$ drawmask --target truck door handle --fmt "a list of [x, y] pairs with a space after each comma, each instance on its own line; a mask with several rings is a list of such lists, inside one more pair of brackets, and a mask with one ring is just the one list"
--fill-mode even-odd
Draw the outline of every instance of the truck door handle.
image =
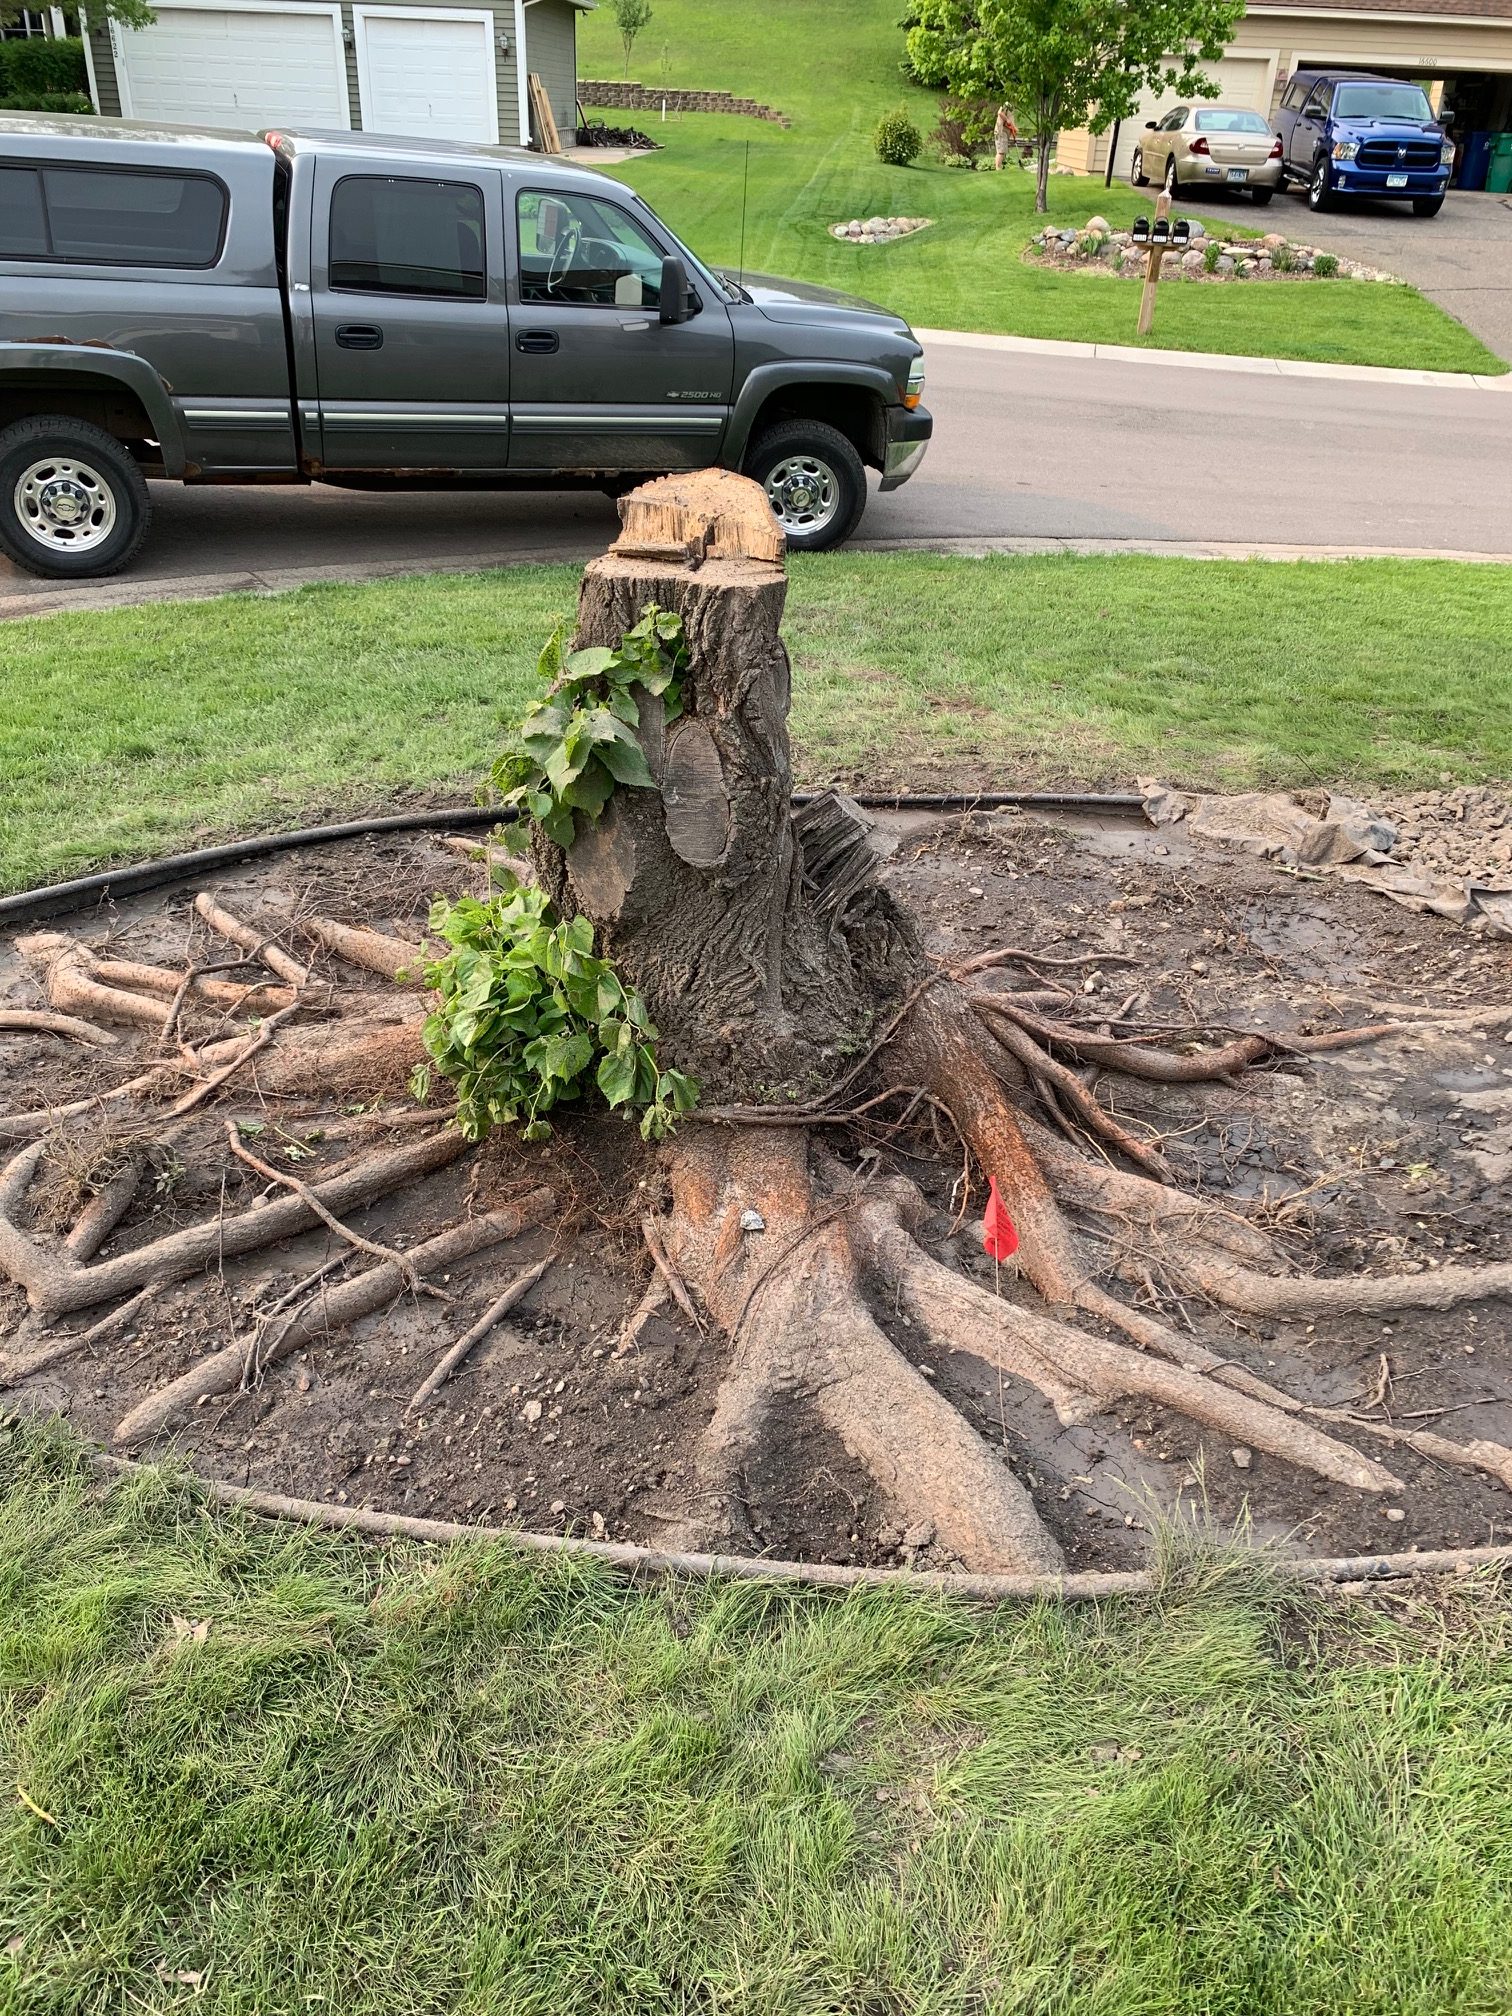
[[560, 339], [556, 332], [547, 330], [524, 330], [516, 336], [516, 347], [520, 352], [528, 354], [545, 354], [559, 351]]
[[375, 350], [381, 347], [384, 339], [382, 329], [374, 325], [342, 325], [335, 330], [335, 340], [338, 346], [355, 350]]

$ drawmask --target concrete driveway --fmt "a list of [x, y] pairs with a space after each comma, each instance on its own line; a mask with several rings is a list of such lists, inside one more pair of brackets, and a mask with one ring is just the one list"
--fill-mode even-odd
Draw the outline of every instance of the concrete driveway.
[[1466, 325], [1496, 354], [1512, 361], [1512, 196], [1452, 190], [1437, 218], [1416, 218], [1408, 204], [1357, 201], [1314, 218], [1307, 211], [1304, 191], [1291, 190], [1281, 200], [1281, 214], [1272, 213], [1275, 227], [1293, 237], [1397, 274]]

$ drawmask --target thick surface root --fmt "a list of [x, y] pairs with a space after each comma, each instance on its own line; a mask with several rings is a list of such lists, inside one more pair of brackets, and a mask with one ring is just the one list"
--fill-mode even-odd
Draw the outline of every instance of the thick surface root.
[[[284, 1197], [233, 1216], [209, 1220], [104, 1262], [88, 1266], [44, 1246], [17, 1225], [14, 1215], [42, 1159], [45, 1143], [35, 1143], [15, 1157], [0, 1177], [0, 1270], [25, 1288], [32, 1308], [48, 1319], [134, 1292], [148, 1283], [186, 1278], [214, 1260], [246, 1254], [316, 1223], [316, 1213], [298, 1196]], [[338, 1212], [369, 1203], [448, 1164], [464, 1152], [466, 1145], [458, 1134], [444, 1129], [355, 1166], [310, 1188], [327, 1209]]]
[[[113, 1439], [120, 1445], [131, 1446], [147, 1440], [206, 1398], [252, 1383], [272, 1363], [317, 1338], [334, 1333], [388, 1305], [405, 1287], [406, 1271], [397, 1261], [386, 1261], [293, 1309], [280, 1323], [233, 1342], [199, 1362], [177, 1380], [141, 1402], [118, 1423]], [[411, 1249], [405, 1257], [410, 1271], [419, 1275], [446, 1269], [541, 1222], [556, 1207], [553, 1192], [542, 1187], [518, 1202], [459, 1224]]]
[[1061, 1550], [1041, 1522], [1026, 1491], [962, 1418], [894, 1347], [865, 1307], [850, 1241], [848, 1203], [815, 1199], [802, 1133], [752, 1128], [733, 1134], [693, 1133], [674, 1150], [674, 1208], [667, 1239], [670, 1255], [732, 1338], [732, 1366], [700, 1455], [703, 1512], [690, 1521], [690, 1534], [706, 1531], [711, 1516], [739, 1531], [741, 1483], [779, 1406], [808, 1405], [871, 1474], [897, 1511], [911, 1523], [927, 1518], [938, 1542], [968, 1566], [1055, 1572], [1062, 1564]]
[[899, 1292], [905, 1308], [944, 1349], [965, 1349], [1040, 1389], [1065, 1415], [1067, 1394], [1081, 1392], [1105, 1403], [1135, 1397], [1172, 1409], [1235, 1440], [1265, 1450], [1338, 1483], [1373, 1492], [1399, 1490], [1401, 1484], [1379, 1464], [1289, 1412], [1200, 1373], [1106, 1341], [997, 1297], [925, 1254], [905, 1230], [896, 1211], [881, 1199], [862, 1204], [858, 1214], [876, 1270]]

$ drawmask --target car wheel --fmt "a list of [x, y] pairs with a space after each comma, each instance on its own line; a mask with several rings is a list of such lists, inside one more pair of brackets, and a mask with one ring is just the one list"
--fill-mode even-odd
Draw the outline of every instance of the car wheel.
[[117, 439], [91, 424], [61, 416], [43, 416], [19, 422], [0, 433], [0, 547], [23, 569], [39, 576], [67, 579], [98, 577], [117, 572], [136, 554], [149, 528], [150, 506], [146, 483], [136, 462]]
[[1433, 196], [1413, 198], [1412, 203], [1413, 214], [1422, 217], [1432, 217], [1438, 215], [1445, 201], [1443, 194]]
[[1173, 156], [1168, 162], [1163, 186], [1168, 194], [1174, 199], [1178, 192], [1178, 183], [1176, 163]]
[[1327, 157], [1320, 155], [1314, 164], [1312, 175], [1309, 183], [1307, 200], [1309, 208], [1315, 212], [1330, 209], [1334, 201], [1331, 170]]
[[792, 420], [765, 430], [755, 441], [745, 460], [745, 473], [761, 484], [790, 547], [796, 550], [823, 550], [839, 545], [853, 533], [863, 513], [867, 496], [864, 468], [853, 444], [835, 428], [816, 420]]
[[1272, 199], [1274, 192], [1270, 187], [1251, 189], [1250, 194], [1252, 203], [1256, 206], [1263, 207], [1269, 204]]
[[1131, 161], [1130, 174], [1131, 185], [1140, 188], [1148, 186], [1148, 179], [1144, 171], [1144, 160], [1142, 148], [1136, 148]]

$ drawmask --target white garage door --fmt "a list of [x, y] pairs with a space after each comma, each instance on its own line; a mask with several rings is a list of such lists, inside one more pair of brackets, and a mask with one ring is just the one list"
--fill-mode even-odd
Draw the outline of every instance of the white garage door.
[[[1270, 95], [1275, 72], [1275, 60], [1265, 55], [1230, 55], [1207, 67], [1205, 72], [1219, 88], [1222, 104], [1251, 108], [1266, 118], [1270, 117]], [[1133, 152], [1148, 121], [1157, 120], [1183, 100], [1175, 94], [1146, 94], [1135, 113], [1122, 123], [1114, 156], [1114, 174], [1126, 178]]]
[[173, 0], [155, 0], [157, 20], [140, 31], [112, 27], [123, 113], [128, 118], [246, 128], [282, 124], [348, 129], [350, 123], [339, 7], [262, 5], [184, 6]]
[[494, 144], [499, 138], [493, 14], [468, 10], [356, 7], [354, 13], [362, 123], [365, 131]]

